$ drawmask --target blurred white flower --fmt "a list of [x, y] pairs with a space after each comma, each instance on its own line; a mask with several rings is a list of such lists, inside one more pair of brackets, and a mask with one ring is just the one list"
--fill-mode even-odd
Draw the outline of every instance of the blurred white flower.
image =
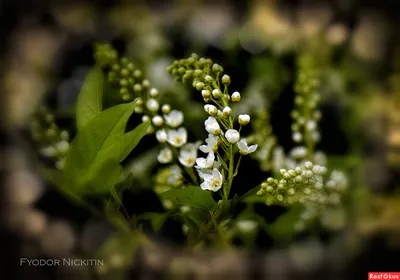
[[247, 143], [246, 139], [242, 139], [237, 143], [240, 153], [244, 155], [255, 152], [258, 146], [257, 144], [253, 145], [252, 145], [249, 147]]
[[187, 143], [187, 132], [185, 128], [182, 127], [176, 130], [168, 130], [167, 135], [168, 133], [168, 143], [176, 147], [180, 147]]
[[209, 153], [211, 151], [217, 146], [218, 140], [219, 137], [211, 134], [209, 134], [208, 138], [204, 141], [208, 144], [206, 145], [201, 145], [199, 149], [203, 152], [205, 153]]
[[173, 128], [176, 128], [182, 124], [184, 120], [184, 116], [182, 112], [177, 110], [172, 110], [169, 114], [165, 114], [164, 117], [165, 120], [167, 125]]
[[165, 148], [161, 150], [157, 157], [157, 159], [160, 163], [164, 164], [169, 163], [171, 162], [173, 158], [173, 154], [171, 150], [169, 148]]
[[211, 173], [212, 174], [207, 173], [203, 173], [203, 177], [204, 181], [200, 186], [203, 190], [210, 190], [215, 192], [219, 190], [222, 186], [223, 182], [223, 178], [222, 174], [217, 170], [219, 169], [214, 168]]
[[197, 158], [196, 160], [196, 164], [195, 168], [212, 168], [214, 164], [215, 156], [214, 152], [211, 150], [208, 155], [207, 158]]

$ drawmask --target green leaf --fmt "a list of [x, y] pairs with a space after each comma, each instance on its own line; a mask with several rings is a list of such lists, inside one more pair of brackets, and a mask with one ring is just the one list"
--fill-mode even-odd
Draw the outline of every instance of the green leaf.
[[101, 69], [95, 66], [89, 72], [86, 76], [82, 87], [77, 99], [76, 112], [76, 123], [78, 131], [80, 130], [88, 123], [94, 118], [101, 113], [102, 109], [102, 96], [103, 92], [104, 76]]
[[260, 186], [257, 186], [252, 189], [239, 198], [239, 200], [240, 202], [253, 204], [258, 203], [265, 203], [266, 198], [265, 197], [261, 197], [256, 194], [260, 188]]
[[152, 227], [154, 231], [157, 231], [163, 226], [169, 215], [169, 213], [162, 213], [150, 212], [146, 212], [148, 213], [144, 213], [138, 216], [139, 219], [148, 220], [152, 221], [151, 222]]
[[295, 227], [296, 222], [300, 219], [300, 216], [304, 209], [303, 205], [294, 205], [285, 213], [278, 217], [278, 219], [271, 224], [267, 225], [267, 230], [271, 237], [275, 240], [279, 242], [287, 242], [291, 240], [295, 236], [296, 232]]
[[217, 204], [212, 197], [211, 192], [203, 190], [197, 186], [190, 186], [183, 189], [172, 189], [167, 191], [160, 194], [164, 199], [169, 199], [175, 204], [182, 206], [188, 206], [195, 209], [199, 209], [203, 210], [207, 212], [216, 210]]
[[68, 178], [72, 183], [71, 187], [75, 193], [90, 194], [98, 194], [108, 192], [117, 182], [121, 173], [121, 168], [119, 164], [135, 147], [140, 140], [146, 133], [150, 123], [146, 122], [141, 124], [132, 131], [125, 134], [125, 130], [126, 124], [133, 111], [135, 102], [132, 102], [112, 107], [102, 112], [86, 125], [77, 135], [73, 141], [67, 156], [63, 174], [65, 178]]

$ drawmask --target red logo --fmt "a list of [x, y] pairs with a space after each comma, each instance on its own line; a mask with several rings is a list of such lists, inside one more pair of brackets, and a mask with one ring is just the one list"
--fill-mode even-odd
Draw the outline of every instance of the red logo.
[[400, 272], [368, 272], [368, 279], [389, 279], [398, 279], [400, 280]]

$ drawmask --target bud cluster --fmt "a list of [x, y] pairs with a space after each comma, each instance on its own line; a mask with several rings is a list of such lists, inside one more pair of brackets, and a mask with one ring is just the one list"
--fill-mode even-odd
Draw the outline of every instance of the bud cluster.
[[292, 127], [292, 135], [293, 141], [299, 144], [304, 144], [307, 148], [307, 155], [312, 155], [315, 144], [320, 140], [320, 134], [318, 130], [318, 122], [321, 117], [321, 113], [317, 108], [319, 104], [321, 97], [318, 91], [320, 84], [320, 75], [318, 69], [314, 64], [314, 60], [307, 54], [306, 54], [299, 58], [298, 71], [296, 82], [294, 86], [295, 96], [294, 103], [295, 101], [295, 107], [291, 114], [293, 120]]
[[288, 205], [296, 203], [299, 203], [307, 205], [320, 205], [324, 206], [341, 204], [341, 195], [347, 188], [347, 180], [344, 174], [338, 171], [334, 171], [327, 177], [327, 168], [320, 165], [315, 165], [309, 161], [307, 161], [302, 165], [290, 170], [284, 169], [280, 169], [280, 179], [269, 178], [261, 184], [261, 187], [257, 194], [260, 196], [266, 196], [266, 204], [269, 205], [273, 204]]
[[65, 162], [65, 158], [69, 148], [70, 134], [65, 130], [61, 130], [56, 124], [54, 115], [49, 112], [49, 111], [45, 106], [41, 106], [33, 117], [33, 120], [31, 124], [31, 133], [33, 140], [37, 142], [39, 146], [39, 151], [42, 156], [56, 160], [55, 164], [57, 168], [61, 170], [63, 167]]

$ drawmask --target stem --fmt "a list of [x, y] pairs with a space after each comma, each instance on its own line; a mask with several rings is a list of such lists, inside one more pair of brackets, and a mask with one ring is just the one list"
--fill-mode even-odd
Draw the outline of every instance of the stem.
[[230, 153], [229, 166], [228, 179], [227, 184], [225, 189], [224, 187], [224, 200], [227, 201], [229, 196], [230, 191], [233, 179], [234, 165], [234, 158], [233, 149], [233, 145], [230, 145]]

